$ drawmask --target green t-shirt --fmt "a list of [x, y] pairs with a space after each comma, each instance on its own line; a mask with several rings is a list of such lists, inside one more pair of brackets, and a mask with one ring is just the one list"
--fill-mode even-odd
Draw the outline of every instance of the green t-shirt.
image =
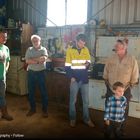
[[0, 80], [5, 80], [6, 78], [6, 64], [9, 60], [10, 62], [10, 55], [9, 48], [8, 47], [4, 45], [0, 45]]

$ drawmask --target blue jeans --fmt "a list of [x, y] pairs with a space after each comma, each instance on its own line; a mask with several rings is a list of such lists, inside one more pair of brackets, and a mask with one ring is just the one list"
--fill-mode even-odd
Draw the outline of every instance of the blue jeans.
[[6, 105], [5, 95], [6, 87], [6, 82], [4, 80], [0, 80], [0, 107], [2, 107]]
[[75, 106], [77, 99], [78, 90], [80, 89], [81, 97], [82, 95], [83, 110], [83, 118], [84, 122], [86, 122], [90, 120], [89, 115], [89, 111], [88, 107], [89, 103], [88, 92], [88, 84], [82, 84], [82, 82], [78, 82], [74, 81], [76, 82], [71, 83], [70, 88], [70, 97], [69, 108], [69, 112], [70, 120], [76, 120], [76, 108]]
[[46, 75], [45, 70], [41, 71], [33, 71], [29, 70], [28, 73], [28, 97], [30, 105], [32, 111], [35, 111], [36, 110], [35, 95], [35, 91], [37, 84], [38, 84], [41, 95], [42, 106], [42, 110], [45, 111], [47, 111], [48, 101], [48, 96], [46, 86]]

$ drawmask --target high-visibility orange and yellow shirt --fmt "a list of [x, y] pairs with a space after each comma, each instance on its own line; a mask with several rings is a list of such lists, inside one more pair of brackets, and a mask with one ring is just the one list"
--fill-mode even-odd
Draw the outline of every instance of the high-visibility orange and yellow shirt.
[[66, 52], [66, 57], [65, 66], [66, 74], [69, 78], [73, 78], [72, 77], [76, 79], [77, 82], [81, 81], [83, 83], [88, 83], [88, 69], [85, 65], [85, 63], [91, 63], [91, 60], [89, 51], [87, 47], [82, 48], [79, 52], [78, 48], [74, 47], [70, 48], [68, 48]]

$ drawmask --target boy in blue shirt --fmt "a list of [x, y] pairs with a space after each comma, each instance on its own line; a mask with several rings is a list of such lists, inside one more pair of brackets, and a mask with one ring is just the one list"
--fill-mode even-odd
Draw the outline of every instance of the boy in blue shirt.
[[106, 138], [110, 138], [113, 131], [115, 138], [120, 138], [121, 136], [121, 131], [122, 123], [125, 119], [124, 115], [125, 113], [125, 109], [127, 104], [127, 100], [125, 96], [123, 96], [125, 88], [123, 84], [120, 82], [116, 82], [115, 84], [114, 82], [113, 89], [114, 95], [110, 96], [105, 104], [105, 108], [104, 119], [106, 128], [105, 131], [105, 136]]

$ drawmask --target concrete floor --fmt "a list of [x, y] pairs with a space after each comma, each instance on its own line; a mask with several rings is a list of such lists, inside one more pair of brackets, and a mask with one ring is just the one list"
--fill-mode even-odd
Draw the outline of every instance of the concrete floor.
[[[77, 116], [77, 124], [76, 128], [71, 128], [69, 125], [68, 112], [68, 108], [65, 107], [57, 103], [55, 103], [49, 102], [48, 111], [49, 118], [42, 118], [41, 113], [41, 105], [39, 101], [37, 103], [37, 113], [35, 114], [31, 117], [26, 117], [26, 113], [27, 113], [29, 108], [28, 103], [27, 96], [19, 96], [11, 94], [7, 94], [6, 96], [8, 109], [9, 113], [14, 116], [14, 120], [9, 122], [5, 120], [1, 119], [0, 120], [0, 138], [4, 137], [11, 138], [64, 138], [97, 138], [102, 139], [103, 137], [103, 113], [104, 112], [91, 109], [90, 108], [91, 116], [91, 117], [96, 126], [95, 128], [90, 128], [84, 124], [83, 125], [82, 119], [82, 115], [81, 111], [78, 111]], [[140, 119], [130, 117], [129, 116], [126, 130], [126, 134], [125, 138], [140, 138]]]

